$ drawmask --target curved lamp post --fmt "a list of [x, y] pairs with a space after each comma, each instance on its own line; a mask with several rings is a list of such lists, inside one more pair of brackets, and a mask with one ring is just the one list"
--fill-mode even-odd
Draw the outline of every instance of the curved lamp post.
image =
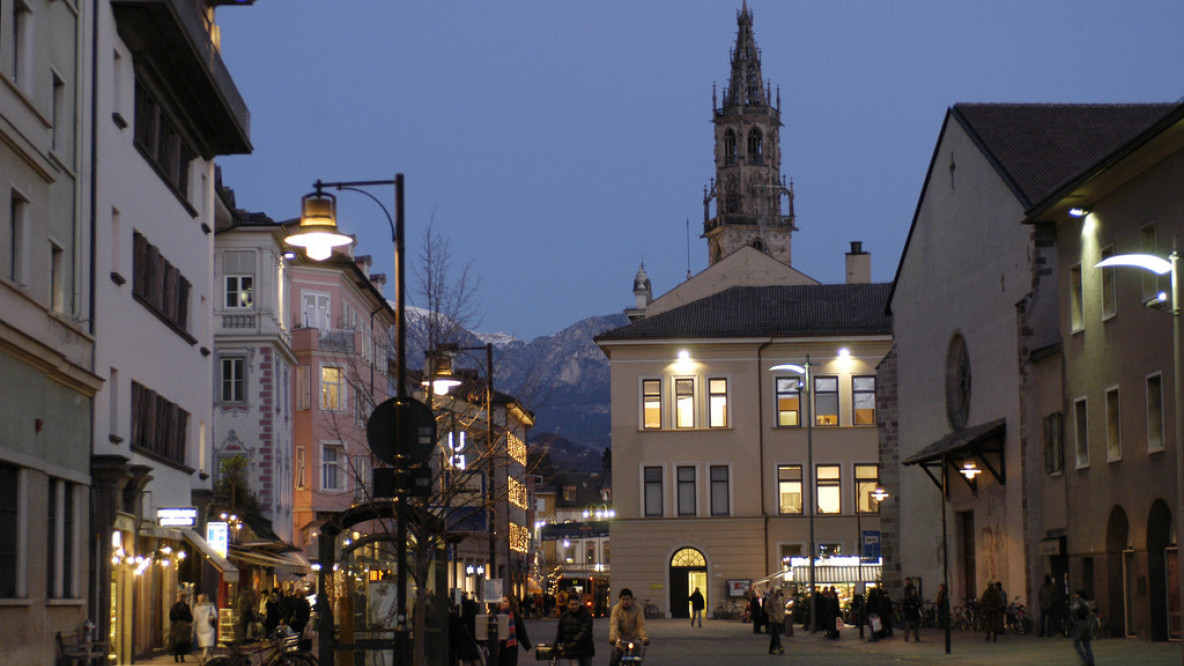
[[[397, 310], [396, 327], [397, 366], [396, 385], [398, 401], [403, 404], [408, 398], [406, 383], [406, 338], [404, 256], [404, 174], [396, 174], [392, 180], [355, 181], [328, 183], [317, 180], [314, 184], [315, 191], [302, 198], [302, 214], [299, 227], [284, 239], [290, 245], [306, 248], [306, 254], [310, 259], [321, 261], [330, 258], [334, 247], [348, 244], [352, 239], [338, 232], [336, 221], [336, 196], [324, 192], [325, 188], [354, 191], [366, 196], [379, 205], [386, 217], [391, 230], [394, 253]], [[404, 491], [398, 491], [396, 496], [397, 528], [397, 612], [395, 638], [395, 662], [399, 664], [401, 656], [407, 654], [406, 643], [409, 636], [407, 621], [407, 532]], [[394, 219], [382, 202], [363, 188], [375, 186], [394, 186]], [[395, 456], [398, 470], [405, 470], [407, 445], [400, 433], [395, 439]], [[331, 617], [327, 592], [323, 584], [318, 591], [318, 612], [321, 617]], [[320, 658], [325, 661], [325, 649]]]
[[[1173, 238], [1173, 250], [1167, 258], [1149, 254], [1125, 254], [1111, 256], [1095, 264], [1096, 268], [1134, 267], [1149, 271], [1157, 275], [1170, 274], [1170, 294], [1160, 293], [1147, 304], [1163, 303], [1172, 318], [1173, 363], [1174, 441], [1177, 466], [1176, 472], [1177, 510], [1177, 548], [1181, 546], [1181, 539], [1184, 534], [1184, 394], [1184, 376], [1181, 371], [1181, 313], [1179, 273], [1180, 256]], [[1184, 576], [1180, 576], [1181, 587], [1178, 593], [1184, 602]]]

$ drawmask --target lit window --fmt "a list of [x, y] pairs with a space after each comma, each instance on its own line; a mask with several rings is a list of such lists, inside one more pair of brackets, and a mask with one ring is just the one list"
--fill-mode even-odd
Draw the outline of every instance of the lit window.
[[676, 428], [693, 428], [695, 424], [694, 413], [695, 396], [694, 391], [694, 380], [690, 378], [675, 378], [675, 384]]
[[254, 291], [254, 253], [247, 251], [225, 251], [223, 256], [224, 295], [223, 306], [229, 309], [247, 309], [253, 307]]
[[341, 368], [325, 366], [322, 368], [321, 387], [321, 409], [327, 411], [336, 411], [342, 409], [343, 372]]
[[856, 510], [860, 513], [879, 513], [879, 503], [871, 496], [879, 484], [879, 466], [874, 464], [857, 464], [854, 466], [855, 472]]
[[1162, 385], [1162, 376], [1158, 374], [1147, 377], [1146, 381], [1147, 419], [1147, 442], [1149, 451], [1160, 451], [1164, 449], [1164, 431]]
[[854, 376], [852, 380], [852, 391], [853, 425], [876, 425], [875, 405], [876, 397], [876, 378], [872, 376]]
[[816, 468], [817, 514], [836, 514], [841, 513], [841, 474], [839, 465], [818, 465]]
[[778, 377], [776, 381], [777, 421], [778, 426], [801, 426], [800, 413], [800, 379], [796, 377]]
[[801, 514], [803, 509], [802, 496], [802, 465], [779, 465], [777, 469], [778, 481], [779, 514]]
[[1107, 425], [1107, 461], [1119, 461], [1122, 457], [1120, 397], [1118, 388], [1113, 388], [1106, 391], [1105, 396], [1106, 419]]
[[838, 378], [831, 376], [827, 377], [814, 377], [814, 393], [815, 425], [822, 426], [839, 426], [839, 411]]
[[723, 428], [728, 427], [728, 383], [726, 378], [708, 379], [709, 419], [709, 427], [716, 428]]
[[661, 380], [655, 379], [647, 379], [642, 381], [643, 403], [643, 428], [648, 429], [662, 429], [662, 411]]
[[1081, 398], [1074, 402], [1074, 429], [1076, 464], [1077, 468], [1083, 468], [1089, 466], [1089, 455], [1087, 409], [1086, 398]]

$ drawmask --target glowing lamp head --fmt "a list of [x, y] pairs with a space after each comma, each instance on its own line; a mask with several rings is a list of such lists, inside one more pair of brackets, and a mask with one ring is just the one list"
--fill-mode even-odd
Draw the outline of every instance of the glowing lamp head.
[[302, 213], [298, 228], [284, 240], [290, 246], [303, 247], [309, 258], [318, 261], [322, 261], [331, 257], [334, 247], [349, 245], [352, 241], [351, 237], [338, 233], [335, 215], [335, 196], [321, 192], [319, 189], [315, 192], [302, 197]]

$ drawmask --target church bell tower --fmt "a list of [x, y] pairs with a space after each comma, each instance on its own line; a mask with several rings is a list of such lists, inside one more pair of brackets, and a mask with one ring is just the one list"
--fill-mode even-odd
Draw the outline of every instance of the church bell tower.
[[751, 246], [786, 264], [791, 264], [791, 234], [796, 228], [794, 224], [792, 183], [787, 187], [780, 173], [780, 93], [778, 89], [775, 106], [772, 100], [772, 88], [761, 77], [760, 52], [756, 45], [752, 29], [753, 17], [745, 1], [737, 17], [738, 28], [736, 44], [731, 54], [731, 74], [720, 104], [713, 89], [713, 121], [715, 132], [715, 177], [704, 192], [704, 236], [708, 241], [709, 263], [713, 264], [744, 246]]

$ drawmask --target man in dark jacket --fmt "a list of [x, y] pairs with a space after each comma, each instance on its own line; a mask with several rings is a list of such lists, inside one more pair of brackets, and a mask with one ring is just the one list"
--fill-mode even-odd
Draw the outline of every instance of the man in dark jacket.
[[559, 618], [555, 640], [556, 648], [564, 658], [575, 658], [579, 660], [579, 666], [591, 666], [592, 658], [595, 654], [593, 631], [593, 619], [590, 612], [581, 602], [579, 595], [572, 594], [567, 599], [566, 609]]
[[702, 627], [702, 617], [705, 606], [705, 599], [697, 586], [688, 599], [692, 610], [691, 624], [694, 626], [697, 619], [699, 628]]

